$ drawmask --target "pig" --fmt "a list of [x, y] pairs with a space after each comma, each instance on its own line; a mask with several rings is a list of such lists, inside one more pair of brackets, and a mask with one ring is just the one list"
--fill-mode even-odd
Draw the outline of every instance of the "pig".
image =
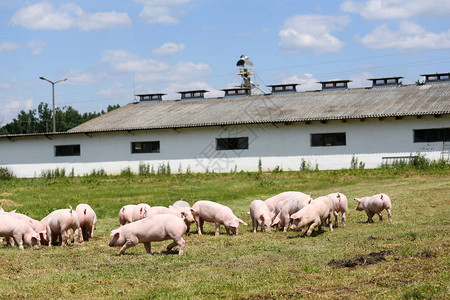
[[97, 219], [96, 215], [93, 209], [87, 204], [80, 204], [76, 207], [76, 211], [79, 221], [81, 230], [81, 234], [78, 234], [79, 238], [80, 236], [79, 242], [86, 241], [93, 238], [94, 232], [95, 228], [96, 230]]
[[271, 228], [270, 226], [272, 219], [272, 214], [270, 210], [264, 201], [260, 200], [255, 200], [251, 202], [250, 207], [250, 211], [249, 213], [252, 220], [253, 229], [253, 233], [256, 233], [258, 226], [262, 229], [260, 230], [264, 232], [269, 232]]
[[290, 228], [291, 230], [295, 230], [298, 228], [302, 228], [302, 233], [306, 232], [307, 236], [310, 236], [314, 229], [318, 227], [320, 231], [322, 223], [328, 220], [329, 230], [333, 232], [331, 217], [333, 209], [333, 205], [330, 199], [326, 196], [321, 196], [311, 201], [311, 203], [292, 215], [291, 216], [293, 223]]
[[190, 232], [190, 228], [191, 224], [195, 222], [195, 221], [192, 214], [190, 210], [190, 208], [185, 207], [181, 207], [169, 206], [169, 208], [161, 206], [154, 206], [149, 209], [149, 210], [144, 212], [144, 218], [159, 214], [172, 214], [184, 219], [187, 229], [186, 233]]
[[391, 201], [389, 195], [383, 194], [378, 194], [371, 197], [367, 197], [355, 198], [358, 203], [356, 210], [360, 211], [364, 210], [368, 217], [367, 223], [372, 223], [374, 222], [372, 218], [375, 213], [379, 215], [379, 220], [382, 221], [382, 217], [381, 213], [383, 209], [386, 209], [388, 216], [389, 221], [392, 222], [391, 211]]
[[348, 208], [348, 204], [347, 197], [343, 194], [338, 192], [336, 193], [332, 193], [326, 196], [329, 197], [333, 204], [333, 212], [335, 220], [334, 226], [338, 227], [338, 222], [339, 212], [341, 212], [341, 219], [342, 227], [345, 227], [346, 223], [346, 215]]
[[131, 223], [132, 221], [132, 217], [134, 209], [136, 206], [137, 205], [129, 204], [131, 205], [126, 205], [121, 208], [119, 212], [119, 221], [121, 227], [127, 223]]
[[70, 245], [70, 229], [74, 230], [73, 231], [74, 237], [74, 244], [77, 245], [80, 238], [81, 231], [80, 224], [77, 213], [71, 207], [68, 209], [62, 209], [56, 210], [49, 214], [47, 221], [46, 227], [46, 231], [48, 242], [49, 247], [51, 247], [53, 242], [60, 238], [61, 246]]
[[39, 246], [42, 245], [48, 245], [48, 237], [46, 233], [46, 231], [47, 221], [50, 216], [50, 214], [49, 214], [39, 222], [40, 223], [36, 226], [35, 230], [40, 236]]
[[292, 191], [286, 191], [288, 192], [283, 192], [274, 196], [271, 197], [265, 200], [266, 205], [267, 205], [272, 212], [274, 212], [275, 209], [278, 202], [285, 200], [290, 197], [293, 196], [307, 195], [305, 194], [300, 192]]
[[178, 207], [185, 207], [189, 208], [191, 207], [189, 203], [181, 199], [179, 200], [175, 202], [174, 202], [173, 206]]
[[279, 225], [279, 228], [283, 228], [283, 232], [286, 232], [289, 226], [290, 220], [290, 216], [300, 210], [307, 205], [311, 203], [312, 200], [310, 196], [305, 194], [303, 195], [298, 195], [292, 196], [283, 201], [283, 205], [280, 211], [273, 221], [271, 225], [274, 226]]
[[203, 225], [204, 221], [215, 223], [216, 230], [215, 235], [219, 235], [220, 224], [224, 225], [226, 230], [227, 234], [231, 233], [238, 236], [238, 232], [239, 222], [247, 226], [247, 223], [236, 217], [230, 208], [224, 205], [214, 202], [205, 200], [201, 200], [196, 202], [191, 209], [192, 214], [196, 222], [198, 229], [198, 234], [202, 236], [203, 229]]
[[132, 215], [132, 222], [134, 222], [140, 220], [144, 218], [144, 213], [150, 209], [150, 207], [149, 205], [144, 203], [140, 203], [134, 207]]
[[17, 214], [16, 209], [12, 211], [8, 212], [6, 212], [2, 209], [1, 211], [0, 209], [0, 213], [3, 213], [8, 215], [14, 218], [20, 219], [26, 221], [33, 229], [34, 230], [39, 223], [39, 221], [31, 218], [28, 216], [24, 214], [18, 213]]
[[151, 242], [163, 241], [164, 240], [173, 239], [174, 242], [167, 246], [167, 251], [169, 251], [178, 244], [180, 246], [179, 255], [184, 253], [185, 242], [182, 236], [186, 231], [186, 226], [183, 219], [171, 214], [158, 214], [120, 227], [110, 232], [113, 237], [109, 244], [110, 247], [121, 247], [119, 254], [123, 254], [127, 248], [133, 247], [139, 243], [143, 243], [147, 253], [151, 254]]
[[37, 234], [27, 222], [23, 220], [15, 218], [5, 214], [0, 214], [0, 236], [5, 237], [7, 241], [9, 241], [10, 245], [13, 246], [14, 242], [18, 245], [19, 249], [24, 250], [23, 244], [25, 244], [36, 249], [38, 248], [38, 242], [40, 239], [39, 234]]

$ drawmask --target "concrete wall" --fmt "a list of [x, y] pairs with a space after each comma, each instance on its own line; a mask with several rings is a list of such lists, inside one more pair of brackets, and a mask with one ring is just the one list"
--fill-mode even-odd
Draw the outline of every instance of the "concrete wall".
[[[185, 172], [188, 168], [193, 172], [227, 172], [234, 170], [257, 171], [260, 158], [263, 170], [272, 170], [277, 166], [285, 170], [299, 170], [303, 159], [311, 168], [328, 169], [350, 168], [353, 155], [368, 168], [375, 168], [381, 165], [383, 156], [405, 156], [419, 152], [431, 159], [439, 159], [442, 152], [442, 142], [430, 143], [413, 143], [413, 129], [420, 129], [449, 127], [450, 116], [442, 116], [441, 118], [425, 117], [418, 119], [414, 117], [407, 117], [400, 120], [389, 118], [382, 120], [377, 119], [339, 121], [305, 123], [252, 125], [158, 130], [106, 133], [56, 135], [48, 138], [44, 136], [26, 137], [17, 137], [12, 140], [0, 138], [0, 166], [7, 168], [18, 177], [33, 177], [40, 176], [42, 171], [64, 168], [67, 175], [73, 171], [75, 175], [86, 175], [95, 170], [103, 169], [109, 174], [118, 174], [129, 166], [133, 172], [138, 172], [140, 162], [153, 166], [156, 171], [159, 165], [169, 163], [172, 173]], [[317, 133], [337, 133], [346, 132], [346, 146], [310, 147], [310, 135]], [[249, 149], [220, 151], [215, 150], [215, 139], [223, 137], [249, 137]], [[131, 154], [131, 142], [160, 141], [160, 153]], [[81, 144], [81, 156], [54, 157], [54, 145]]]

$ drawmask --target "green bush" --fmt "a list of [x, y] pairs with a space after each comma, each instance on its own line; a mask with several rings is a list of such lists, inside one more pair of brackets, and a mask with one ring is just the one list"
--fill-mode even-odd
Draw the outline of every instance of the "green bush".
[[9, 180], [13, 178], [15, 176], [6, 168], [0, 167], [0, 180]]

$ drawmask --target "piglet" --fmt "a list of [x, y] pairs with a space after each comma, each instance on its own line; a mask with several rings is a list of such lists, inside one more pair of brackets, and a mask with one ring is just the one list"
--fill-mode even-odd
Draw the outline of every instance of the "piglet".
[[278, 226], [283, 229], [284, 232], [286, 232], [290, 222], [290, 216], [300, 210], [307, 205], [311, 203], [312, 199], [311, 199], [310, 195], [302, 194], [304, 195], [298, 194], [300, 195], [295, 195], [288, 198], [282, 202], [283, 204], [278, 215], [274, 219], [271, 226]]
[[215, 223], [216, 230], [215, 235], [219, 235], [220, 225], [224, 225], [224, 226], [228, 235], [231, 231], [232, 234], [238, 235], [238, 231], [239, 223], [243, 223], [246, 227], [248, 225], [243, 221], [234, 215], [234, 214], [230, 208], [224, 205], [214, 202], [205, 200], [201, 200], [196, 202], [191, 209], [192, 214], [196, 222], [198, 229], [198, 234], [202, 236], [203, 229], [203, 225], [204, 221], [209, 222]]
[[137, 205], [129, 204], [131, 205], [126, 205], [121, 208], [119, 212], [119, 221], [121, 227], [127, 223], [131, 223], [132, 221], [132, 217], [134, 209], [136, 206]]
[[335, 218], [335, 222], [334, 226], [338, 227], [338, 221], [339, 211], [341, 214], [341, 219], [342, 227], [345, 227], [346, 223], [346, 215], [348, 208], [348, 203], [347, 198], [344, 194], [337, 192], [339, 193], [332, 193], [326, 196], [328, 196], [329, 197], [333, 204], [333, 213]]
[[391, 213], [391, 201], [389, 195], [383, 194], [378, 194], [371, 197], [367, 197], [355, 198], [358, 203], [356, 210], [360, 211], [364, 210], [368, 217], [367, 223], [372, 223], [374, 222], [372, 218], [374, 214], [378, 214], [380, 222], [382, 219], [381, 211], [385, 209], [387, 212], [389, 221], [392, 222]]
[[253, 233], [256, 233], [258, 226], [262, 229], [260, 231], [269, 232], [271, 227], [270, 226], [272, 218], [272, 214], [270, 210], [264, 201], [260, 200], [255, 200], [251, 202], [250, 207], [250, 211], [249, 213], [252, 220], [253, 229]]
[[94, 232], [96, 228], [97, 220], [96, 214], [92, 208], [87, 204], [80, 204], [76, 207], [76, 211], [79, 221], [81, 230], [81, 234], [78, 234], [79, 238], [80, 236], [79, 242], [86, 241], [93, 238]]
[[148, 254], [151, 253], [151, 242], [156, 242], [171, 239], [175, 241], [167, 246], [167, 250], [169, 251], [178, 244], [180, 246], [179, 255], [183, 255], [185, 244], [185, 242], [182, 236], [186, 231], [186, 226], [183, 219], [171, 214], [158, 214], [123, 226], [111, 231], [112, 240], [109, 244], [110, 247], [121, 247], [119, 254], [123, 254], [127, 248], [133, 247], [139, 243], [143, 243]]
[[26, 221], [9, 216], [5, 214], [0, 214], [0, 236], [6, 238], [6, 240], [10, 242], [11, 246], [13, 246], [15, 242], [22, 251], [24, 249], [23, 244], [34, 247], [36, 250], [38, 247], [38, 242], [41, 238], [39, 236]]
[[190, 228], [191, 224], [195, 222], [195, 221], [189, 207], [179, 206], [171, 206], [167, 207], [159, 206], [152, 206], [147, 212], [147, 209], [144, 213], [143, 217], [146, 218], [154, 215], [161, 214], [172, 214], [184, 219], [187, 229], [186, 233], [190, 232]]
[[8, 212], [3, 212], [6, 214], [14, 218], [23, 220], [27, 222], [32, 228], [34, 230], [39, 223], [39, 221], [32, 218], [24, 214], [18, 213], [16, 212], [16, 208], [15, 210]]
[[[274, 196], [271, 197], [265, 200], [266, 205], [267, 205], [272, 212], [274, 212], [276, 208], [278, 202], [283, 201], [290, 197], [295, 196], [307, 195], [301, 192], [291, 191], [286, 191], [288, 192], [283, 192]], [[274, 217], [279, 213], [277, 211]]]
[[302, 232], [307, 234], [309, 236], [312, 232], [317, 226], [321, 231], [321, 225], [326, 221], [328, 221], [329, 229], [331, 231], [333, 230], [332, 225], [331, 218], [333, 207], [331, 200], [327, 196], [323, 196], [313, 200], [309, 205], [307, 205], [299, 211], [290, 216], [293, 220], [293, 224], [290, 228], [294, 230], [298, 228], [302, 228]]
[[51, 248], [53, 240], [54, 242], [60, 237], [61, 246], [70, 245], [70, 229], [74, 230], [73, 231], [74, 239], [74, 244], [77, 245], [80, 238], [81, 230], [79, 221], [77, 213], [70, 206], [70, 209], [61, 209], [54, 211], [50, 213], [47, 220], [46, 231], [47, 236], [48, 240], [48, 244]]
[[150, 208], [149, 204], [141, 203], [134, 207], [132, 214], [132, 222], [134, 222], [142, 219], [146, 216], [144, 216], [145, 212], [149, 210]]

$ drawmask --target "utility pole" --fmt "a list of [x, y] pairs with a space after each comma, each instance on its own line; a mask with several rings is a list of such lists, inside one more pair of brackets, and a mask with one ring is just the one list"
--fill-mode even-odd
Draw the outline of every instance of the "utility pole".
[[68, 80], [65, 78], [58, 80], [54, 82], [47, 79], [41, 76], [39, 78], [42, 80], [44, 80], [52, 84], [52, 104], [53, 108], [52, 117], [53, 128], [53, 132], [56, 132], [56, 128], [55, 111], [55, 98], [54, 85], [59, 82]]

